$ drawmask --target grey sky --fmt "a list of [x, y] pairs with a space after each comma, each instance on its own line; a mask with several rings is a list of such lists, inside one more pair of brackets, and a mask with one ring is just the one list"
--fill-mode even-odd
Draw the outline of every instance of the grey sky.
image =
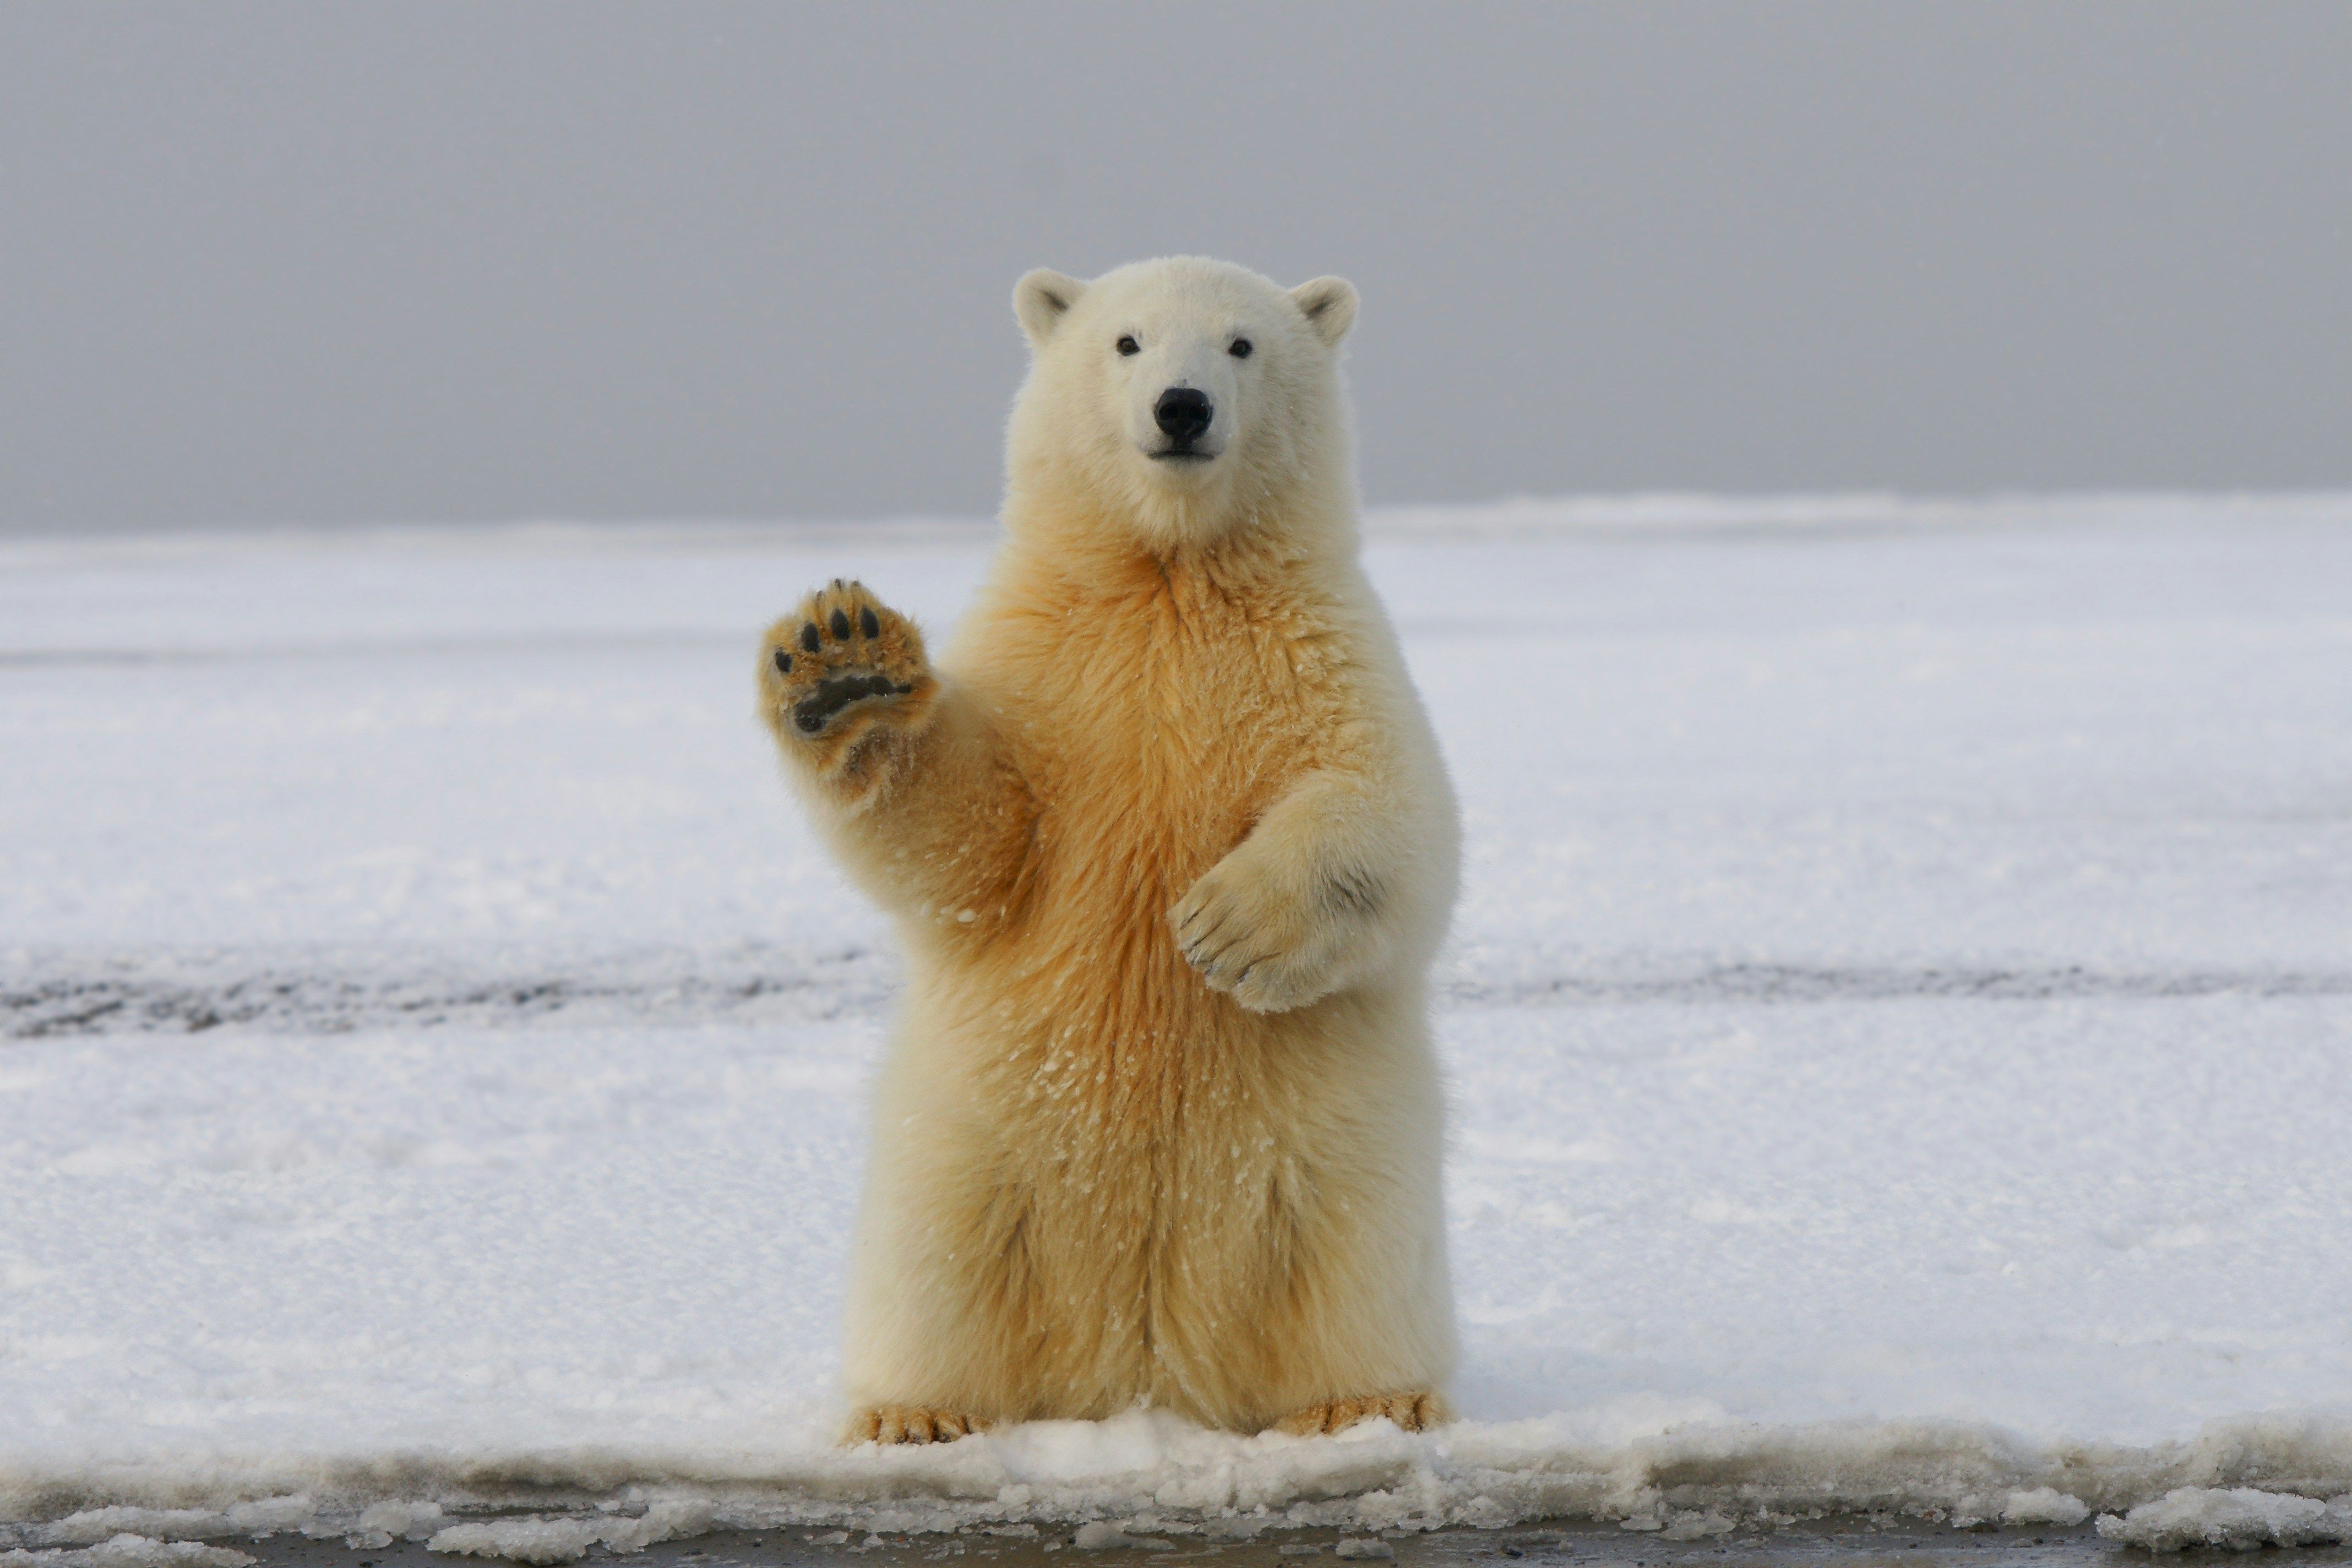
[[1033, 264], [1079, 273], [1179, 249], [1242, 260], [1286, 282], [1341, 271], [1365, 296], [1352, 357], [1366, 495], [1373, 502], [1646, 489], [2302, 488], [2352, 485], [2352, 5], [68, 5], [0, 4], [0, 529], [548, 516], [858, 516], [992, 510], [1003, 415], [1024, 362], [1009, 288]]

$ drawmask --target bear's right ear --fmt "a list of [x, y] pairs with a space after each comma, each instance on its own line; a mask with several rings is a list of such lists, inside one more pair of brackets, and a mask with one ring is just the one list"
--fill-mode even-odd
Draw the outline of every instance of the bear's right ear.
[[1346, 279], [1324, 275], [1288, 291], [1312, 327], [1327, 346], [1336, 347], [1350, 330], [1357, 313], [1359, 299], [1356, 289]]
[[1045, 268], [1028, 272], [1017, 282], [1013, 300], [1015, 315], [1034, 348], [1041, 348], [1085, 291], [1085, 283]]

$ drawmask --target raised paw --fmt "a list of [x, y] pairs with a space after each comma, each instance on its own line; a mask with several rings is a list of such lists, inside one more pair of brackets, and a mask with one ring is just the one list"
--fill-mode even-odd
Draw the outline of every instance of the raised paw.
[[1362, 1421], [1385, 1416], [1404, 1431], [1423, 1431], [1442, 1424], [1450, 1418], [1442, 1397], [1425, 1391], [1414, 1393], [1363, 1396], [1330, 1401], [1307, 1407], [1278, 1421], [1275, 1429], [1298, 1436], [1338, 1432]]
[[908, 1405], [883, 1405], [858, 1410], [844, 1435], [845, 1444], [855, 1445], [871, 1441], [887, 1445], [945, 1442], [986, 1430], [990, 1423], [983, 1418], [963, 1413], [937, 1408]]
[[913, 624], [882, 605], [863, 584], [838, 579], [805, 598], [796, 612], [775, 623], [763, 640], [759, 672], [762, 713], [782, 740], [828, 742], [824, 750], [834, 752], [879, 724], [918, 722], [937, 686]]

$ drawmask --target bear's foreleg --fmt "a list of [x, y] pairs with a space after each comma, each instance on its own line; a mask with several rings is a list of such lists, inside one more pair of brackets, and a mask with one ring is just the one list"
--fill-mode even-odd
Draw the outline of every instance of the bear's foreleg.
[[1318, 772], [1301, 781], [1262, 818], [1245, 838], [1196, 881], [1169, 914], [1181, 951], [1209, 985], [1255, 1012], [1279, 1012], [1305, 1005], [1383, 972], [1391, 960], [1411, 951], [1412, 933], [1428, 919], [1432, 869], [1416, 852], [1411, 810], [1395, 787], [1346, 773]]
[[1024, 894], [1035, 808], [980, 700], [931, 668], [918, 629], [857, 584], [837, 580], [770, 628], [759, 663], [760, 710], [816, 819], [856, 879], [889, 911], [975, 936], [1001, 928]]

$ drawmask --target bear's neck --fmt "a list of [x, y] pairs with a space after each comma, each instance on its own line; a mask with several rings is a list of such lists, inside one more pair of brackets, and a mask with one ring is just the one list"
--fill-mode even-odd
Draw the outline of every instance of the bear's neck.
[[1039, 481], [1012, 486], [1003, 514], [1007, 544], [1019, 553], [1078, 575], [1116, 581], [1139, 574], [1237, 586], [1250, 580], [1353, 560], [1358, 543], [1352, 497], [1343, 486], [1290, 485], [1273, 494], [1209, 503], [1166, 496], [1108, 496], [1059, 476], [1037, 476]]

